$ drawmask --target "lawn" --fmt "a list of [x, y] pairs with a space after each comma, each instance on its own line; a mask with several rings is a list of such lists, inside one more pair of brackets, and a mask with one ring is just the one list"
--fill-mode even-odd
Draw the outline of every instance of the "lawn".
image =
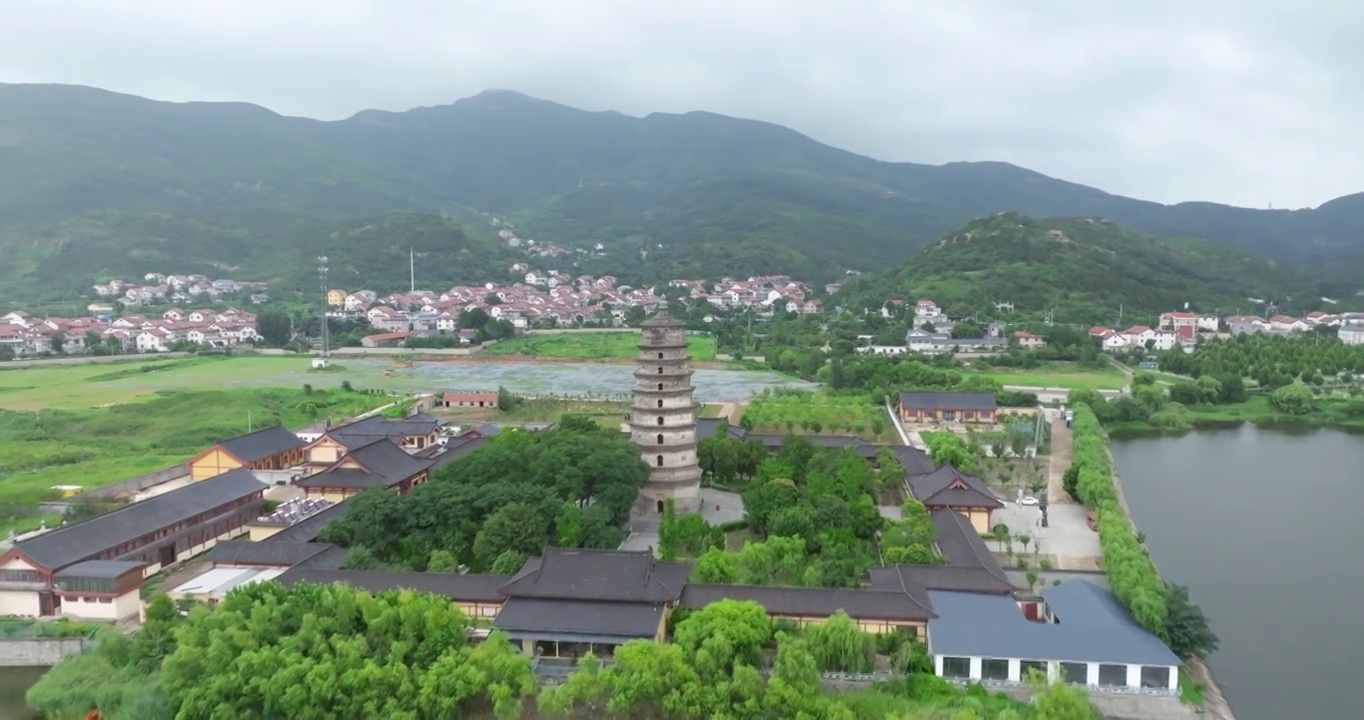
[[[480, 354], [492, 356], [518, 355], [543, 358], [589, 360], [618, 359], [633, 359], [638, 355], [639, 333], [632, 331], [617, 332], [565, 333], [525, 335], [502, 341], [484, 349]], [[716, 339], [709, 336], [689, 335], [686, 339], [690, 358], [694, 360], [714, 360], [716, 353]]]
[[593, 418], [605, 427], [618, 427], [627, 410], [628, 402], [604, 400], [587, 400], [568, 398], [523, 399], [510, 411], [502, 411], [495, 408], [461, 408], [435, 409], [434, 414], [446, 419], [452, 424], [461, 424], [485, 422], [504, 423], [531, 423], [556, 422], [565, 414], [581, 414]]
[[1127, 384], [1125, 376], [1115, 368], [1100, 369], [1082, 368], [1073, 363], [1059, 362], [1050, 362], [1037, 368], [1021, 369], [992, 367], [971, 371], [970, 374], [986, 377], [1011, 386], [1043, 387], [1073, 389], [1118, 390]]
[[790, 432], [798, 434], [848, 434], [871, 440], [890, 441], [895, 440], [895, 430], [890, 424], [884, 409], [864, 396], [837, 396], [801, 391], [784, 391], [780, 392], [766, 392], [753, 398], [744, 410], [743, 419], [756, 432]]
[[62, 484], [96, 488], [182, 462], [218, 441], [277, 423], [296, 428], [323, 417], [350, 417], [388, 402], [388, 398], [341, 390], [237, 389], [193, 392], [166, 392], [140, 402], [103, 408], [33, 412], [0, 410], [0, 513], [0, 518], [17, 515], [15, 506], [22, 510], [54, 496], [51, 486]]

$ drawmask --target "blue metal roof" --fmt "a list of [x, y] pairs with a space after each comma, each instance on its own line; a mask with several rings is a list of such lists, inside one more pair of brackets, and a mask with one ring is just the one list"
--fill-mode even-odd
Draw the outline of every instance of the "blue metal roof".
[[933, 655], [944, 656], [1104, 663], [1178, 667], [1180, 660], [1162, 641], [1136, 624], [1109, 592], [1083, 580], [1070, 580], [1042, 592], [1059, 623], [1034, 622], [1026, 619], [1015, 601], [1007, 596], [954, 592], [929, 591], [929, 597], [938, 616], [928, 622], [928, 648]]

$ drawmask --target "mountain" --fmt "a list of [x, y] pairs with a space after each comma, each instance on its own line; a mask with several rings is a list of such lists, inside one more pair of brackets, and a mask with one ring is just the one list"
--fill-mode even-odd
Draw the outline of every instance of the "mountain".
[[[490, 91], [446, 105], [399, 112], [367, 110], [339, 122], [287, 117], [243, 103], [166, 103], [77, 86], [0, 85], [0, 254], [22, 258], [18, 273], [0, 279], [0, 299], [48, 286], [52, 277], [74, 286], [88, 284], [99, 271], [151, 270], [146, 264], [188, 242], [193, 263], [260, 270], [271, 281], [302, 277], [321, 228], [340, 219], [398, 213], [440, 213], [458, 222], [463, 236], [492, 239], [487, 213], [506, 218], [521, 237], [571, 247], [604, 249], [578, 260], [582, 271], [607, 271], [639, 282], [681, 276], [787, 272], [814, 280], [833, 278], [844, 269], [871, 270], [904, 259], [930, 241], [974, 218], [1006, 210], [1037, 216], [1100, 216], [1160, 237], [1196, 237], [1312, 271], [1323, 292], [1354, 291], [1364, 266], [1364, 194], [1337, 199], [1313, 210], [1267, 212], [1199, 202], [1168, 206], [1108, 194], [1003, 163], [952, 163], [940, 166], [883, 162], [833, 148], [778, 125], [699, 112], [632, 117], [613, 112], [589, 112], [507, 91]], [[50, 248], [93, 237], [109, 254], [75, 268], [54, 266], [54, 258], [71, 255]], [[310, 248], [291, 256], [263, 242]], [[278, 257], [302, 258], [303, 268], [273, 263]]]
[[854, 307], [877, 307], [887, 299], [916, 300], [928, 297], [954, 315], [965, 315], [998, 302], [1013, 302], [1017, 312], [1039, 316], [1049, 308], [1061, 322], [1112, 323], [1119, 308], [1129, 317], [1141, 319], [1188, 306], [1194, 310], [1225, 315], [1252, 309], [1248, 297], [1294, 297], [1309, 284], [1295, 272], [1278, 269], [1275, 262], [1199, 240], [1159, 240], [1099, 218], [1033, 218], [1013, 212], [978, 219], [943, 237], [906, 262], [884, 272], [860, 278], [846, 285], [840, 298]]

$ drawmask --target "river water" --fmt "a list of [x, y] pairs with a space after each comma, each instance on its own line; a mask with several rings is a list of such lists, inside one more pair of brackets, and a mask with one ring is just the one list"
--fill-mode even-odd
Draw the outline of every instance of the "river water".
[[1190, 587], [1193, 600], [1202, 606], [1222, 644], [1209, 663], [1238, 720], [1287, 720], [1293, 718], [1364, 718], [1359, 699], [1360, 668], [1364, 668], [1364, 611], [1360, 601], [1364, 583], [1364, 565], [1359, 559], [1364, 543], [1364, 525], [1359, 516], [1364, 504], [1364, 437], [1333, 430], [1273, 430], [1244, 425], [1236, 429], [1194, 432], [1180, 437], [1114, 439], [1112, 447], [1134, 517], [1163, 576]]
[[0, 668], [0, 720], [28, 720], [34, 716], [25, 701], [25, 692], [48, 670], [44, 668]]

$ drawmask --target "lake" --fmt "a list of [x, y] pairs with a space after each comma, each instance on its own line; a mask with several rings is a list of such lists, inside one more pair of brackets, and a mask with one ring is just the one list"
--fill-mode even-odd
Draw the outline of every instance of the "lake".
[[1208, 661], [1238, 720], [1279, 720], [1296, 717], [1345, 718], [1359, 716], [1358, 669], [1364, 666], [1364, 637], [1360, 633], [1361, 566], [1356, 555], [1364, 543], [1364, 524], [1355, 516], [1364, 505], [1364, 437], [1333, 430], [1269, 430], [1246, 424], [1236, 429], [1194, 432], [1180, 437], [1116, 439], [1111, 444], [1135, 520], [1163, 576], [1188, 586], [1221, 640], [1221, 648]]
[[47, 668], [2, 668], [0, 672], [0, 720], [28, 720], [34, 716], [25, 701], [25, 693], [47, 670]]

